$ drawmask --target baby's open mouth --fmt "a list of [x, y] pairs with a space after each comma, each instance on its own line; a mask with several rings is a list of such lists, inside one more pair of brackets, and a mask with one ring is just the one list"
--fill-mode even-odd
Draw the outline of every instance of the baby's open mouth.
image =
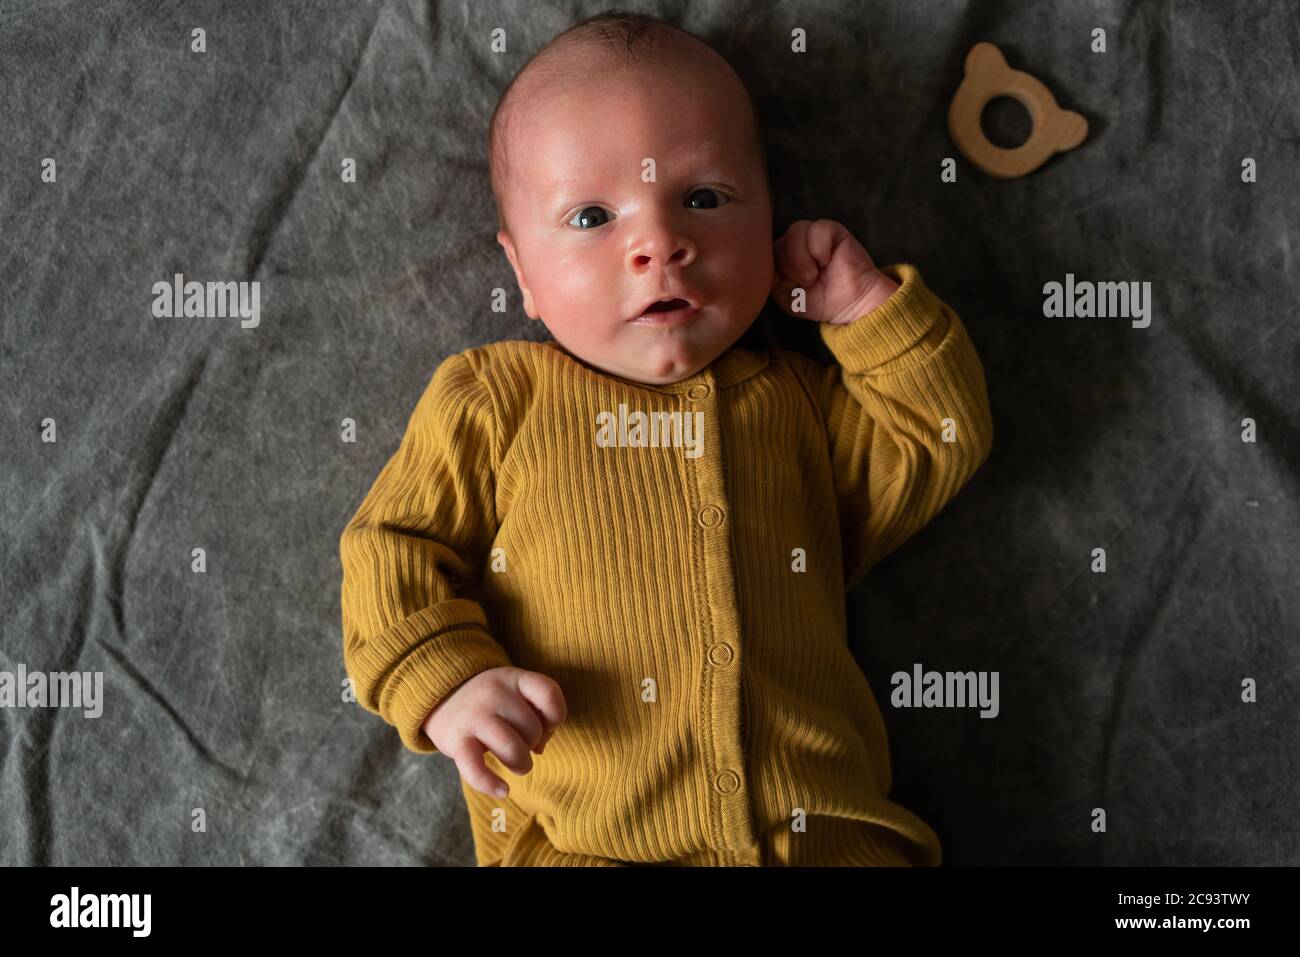
[[680, 297], [673, 297], [656, 300], [647, 304], [630, 320], [641, 325], [668, 326], [689, 322], [699, 311], [699, 305], [693, 305], [691, 300]]
[[662, 300], [651, 305], [646, 311], [647, 313], [651, 312], [666, 311], [685, 307], [689, 304], [685, 300], [679, 299]]

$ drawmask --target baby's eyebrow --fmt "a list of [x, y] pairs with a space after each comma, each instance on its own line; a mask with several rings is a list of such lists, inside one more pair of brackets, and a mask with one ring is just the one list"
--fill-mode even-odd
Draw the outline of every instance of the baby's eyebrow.
[[[673, 157], [676, 162], [672, 165], [689, 166], [706, 174], [721, 175], [734, 169], [734, 159], [728, 152], [708, 143], [701, 143], [687, 154]], [[581, 192], [587, 188], [588, 179], [579, 177], [560, 176], [550, 180], [550, 185], [545, 195], [546, 207], [559, 206], [566, 197]], [[635, 171], [639, 177], [640, 171], [639, 165]], [[652, 159], [660, 159], [651, 155]], [[662, 168], [662, 160], [658, 165]]]
[[551, 181], [551, 186], [547, 193], [547, 205], [558, 203], [563, 196], [578, 191], [584, 187], [586, 181], [578, 178], [559, 178]]

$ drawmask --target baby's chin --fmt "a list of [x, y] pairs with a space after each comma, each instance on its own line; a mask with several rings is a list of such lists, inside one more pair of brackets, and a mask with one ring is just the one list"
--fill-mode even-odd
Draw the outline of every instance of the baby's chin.
[[622, 376], [645, 384], [658, 385], [666, 385], [675, 383], [690, 377], [709, 365], [718, 356], [714, 355], [701, 361], [697, 360], [686, 363], [667, 361], [660, 363], [651, 362], [644, 364], [644, 368], [631, 373], [626, 373]]
[[670, 327], [634, 327], [629, 324], [610, 330], [604, 338], [575, 336], [568, 334], [576, 330], [567, 326], [557, 331], [546, 324], [552, 335], [567, 353], [597, 371], [631, 381], [654, 386], [670, 385], [695, 375], [720, 357], [743, 336], [749, 324], [741, 326], [722, 311], [707, 308], [689, 324]]
[[600, 355], [578, 352], [556, 337], [565, 351], [594, 370], [631, 381], [649, 385], [669, 385], [690, 377], [706, 367], [727, 350], [725, 345], [705, 349], [676, 346], [651, 346], [631, 355]]

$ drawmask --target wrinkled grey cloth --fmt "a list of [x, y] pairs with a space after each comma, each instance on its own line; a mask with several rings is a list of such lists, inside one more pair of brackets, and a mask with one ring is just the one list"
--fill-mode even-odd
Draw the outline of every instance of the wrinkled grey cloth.
[[[0, 10], [0, 164], [3, 427], [0, 670], [102, 672], [102, 716], [55, 708], [0, 708], [0, 864], [473, 864], [473, 848], [454, 764], [403, 750], [395, 730], [343, 697], [337, 536], [398, 442], [421, 390], [447, 354], [502, 338], [548, 338], [524, 313], [496, 232], [484, 145], [490, 113], [502, 88], [542, 42], [605, 4], [494, 2], [58, 3], [10, 0]], [[948, 864], [1298, 864], [1300, 558], [1296, 227], [1300, 220], [1300, 10], [1294, 2], [1210, 3], [717, 2], [636, 4], [708, 39], [733, 60], [757, 96], [770, 149], [777, 234], [800, 217], [842, 220], [881, 264], [908, 261], [962, 317], [984, 361], [995, 421], [994, 454], [964, 492], [850, 595], [852, 648], [877, 693], [891, 737], [895, 798], [937, 829]], [[1091, 123], [1087, 142], [1020, 180], [991, 179], [958, 155], [944, 124], [967, 50], [987, 39]], [[1000, 711], [892, 708], [890, 675], [924, 669], [999, 672]], [[1075, 279], [1152, 283], [1152, 323], [1043, 316], [1043, 285]], [[153, 316], [154, 283], [184, 280], [260, 282], [260, 320]], [[815, 331], [768, 309], [757, 328], [768, 341], [819, 355]], [[1001, 102], [990, 113], [995, 138], [1016, 132]], [[789, 52], [793, 28], [807, 30], [808, 53]], [[510, 293], [508, 314], [491, 311], [495, 287]], [[1107, 52], [1090, 52], [1092, 28], [1107, 30]], [[1258, 182], [1242, 183], [1242, 158], [1257, 161]], [[941, 181], [943, 158], [956, 156], [957, 182]], [[507, 52], [490, 52], [493, 28], [506, 29]], [[193, 29], [206, 30], [206, 54], [190, 52]], [[1242, 702], [1242, 680], [1258, 682], [1258, 702]], [[41, 182], [43, 158], [56, 160], [57, 182]], [[1257, 422], [1258, 442], [1241, 442], [1244, 418]], [[341, 181], [344, 158], [356, 160], [357, 183]], [[341, 441], [342, 420], [356, 420], [356, 443]], [[1096, 548], [1106, 549], [1106, 573], [1090, 571]]]

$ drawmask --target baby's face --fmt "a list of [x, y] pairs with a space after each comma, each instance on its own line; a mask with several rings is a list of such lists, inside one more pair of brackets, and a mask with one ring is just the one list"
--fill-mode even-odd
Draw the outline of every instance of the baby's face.
[[[744, 334], [769, 296], [774, 276], [770, 197], [743, 90], [733, 79], [716, 73], [644, 67], [584, 86], [532, 99], [510, 144], [509, 228], [497, 235], [516, 272], [528, 316], [542, 320], [556, 340], [571, 354], [608, 373], [642, 383], [663, 384], [680, 381], [708, 365]], [[637, 321], [647, 302], [676, 297], [692, 301], [698, 308], [657, 322]]]

